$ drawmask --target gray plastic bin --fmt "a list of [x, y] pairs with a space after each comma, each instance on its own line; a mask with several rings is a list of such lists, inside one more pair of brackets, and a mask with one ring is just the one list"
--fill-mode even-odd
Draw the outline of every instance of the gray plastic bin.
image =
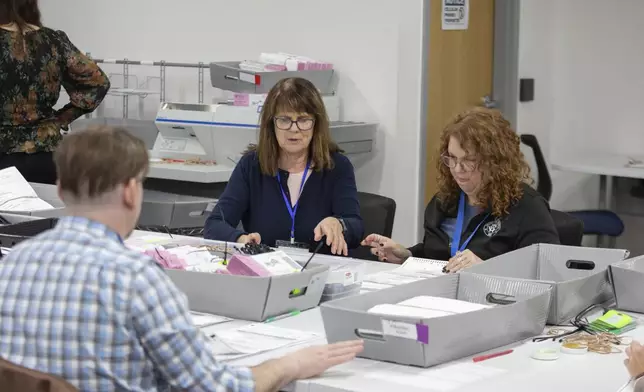
[[44, 218], [53, 218], [63, 216], [65, 215], [65, 206], [58, 196], [58, 191], [56, 185], [33, 183], [29, 183], [39, 198], [52, 205], [53, 209], [29, 211], [8, 211], [0, 210], [0, 214], [26, 215]]
[[[513, 343], [542, 333], [547, 317], [552, 284], [481, 275], [464, 272], [460, 274], [447, 275], [324, 303], [320, 306], [328, 343], [364, 338], [364, 351], [359, 355], [365, 358], [423, 367], [429, 367]], [[512, 299], [514, 303], [466, 313], [436, 318], [422, 319], [407, 317], [385, 316], [367, 313], [368, 309], [378, 304], [395, 303], [421, 295], [442, 297], [484, 304], [489, 304], [490, 297]]]
[[554, 284], [553, 296], [548, 319], [549, 324], [559, 324], [567, 322], [581, 311], [590, 305], [603, 303], [613, 299], [612, 289], [609, 283], [607, 269], [610, 264], [623, 260], [628, 256], [629, 252], [625, 250], [577, 247], [545, 244], [538, 244], [517, 250], [488, 260], [480, 264], [468, 268], [468, 272], [545, 282]]
[[[278, 316], [294, 311], [301, 311], [316, 307], [319, 304], [329, 271], [328, 266], [309, 266], [304, 272], [272, 277], [253, 277], [175, 270], [165, 270], [175, 285], [187, 295], [190, 306], [192, 310], [239, 319], [254, 321], [263, 321], [270, 317]], [[290, 294], [295, 290], [299, 290], [301, 294], [297, 295]]]
[[621, 310], [640, 313], [644, 313], [644, 256], [640, 256], [609, 265], [609, 274], [614, 292], [617, 308]]

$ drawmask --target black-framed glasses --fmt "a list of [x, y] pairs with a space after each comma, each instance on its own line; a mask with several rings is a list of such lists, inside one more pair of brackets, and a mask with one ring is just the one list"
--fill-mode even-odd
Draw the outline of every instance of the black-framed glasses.
[[293, 124], [296, 124], [297, 129], [301, 131], [308, 131], [313, 129], [315, 123], [315, 119], [310, 117], [299, 117], [294, 120], [290, 117], [286, 116], [275, 116], [274, 119], [274, 123], [277, 129], [288, 131], [291, 130]]
[[458, 159], [458, 158], [445, 154], [441, 156], [441, 160], [444, 165], [451, 169], [456, 168], [460, 163], [461, 169], [465, 172], [470, 172], [476, 169], [478, 163], [476, 160], [469, 158]]

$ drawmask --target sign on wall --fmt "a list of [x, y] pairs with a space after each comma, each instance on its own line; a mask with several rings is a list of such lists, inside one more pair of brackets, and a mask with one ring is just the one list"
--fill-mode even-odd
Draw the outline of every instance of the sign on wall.
[[442, 0], [442, 30], [467, 30], [469, 19], [469, 0]]

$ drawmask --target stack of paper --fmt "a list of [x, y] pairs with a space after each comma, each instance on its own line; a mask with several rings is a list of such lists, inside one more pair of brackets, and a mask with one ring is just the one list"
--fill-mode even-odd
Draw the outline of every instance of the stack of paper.
[[277, 327], [261, 323], [263, 324], [253, 324], [229, 330], [219, 332], [215, 335], [211, 336], [212, 340], [210, 345], [218, 361], [228, 361], [251, 355], [297, 345], [315, 340], [322, 339], [320, 335], [313, 333]]
[[363, 279], [362, 292], [375, 291], [399, 285], [405, 284], [442, 275], [444, 274], [443, 269], [447, 265], [447, 261], [443, 261], [418, 258], [410, 258], [398, 268], [391, 270], [368, 275]]
[[234, 319], [221, 316], [198, 312], [192, 311], [191, 314], [193, 323], [198, 327], [202, 328], [231, 321]]
[[0, 210], [5, 211], [29, 211], [48, 210], [53, 209], [53, 206], [38, 197], [34, 190], [15, 167], [11, 167], [0, 170], [0, 181], [3, 185], [0, 189]]
[[463, 313], [489, 308], [489, 305], [478, 304], [465, 301], [440, 297], [424, 296], [419, 296], [401, 302], [397, 304], [384, 304], [376, 305], [367, 311], [370, 313], [387, 316], [422, 318], [434, 318]]

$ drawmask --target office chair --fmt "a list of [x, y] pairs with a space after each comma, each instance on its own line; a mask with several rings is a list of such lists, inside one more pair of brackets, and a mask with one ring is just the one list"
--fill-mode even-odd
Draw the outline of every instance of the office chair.
[[[580, 210], [578, 211], [568, 211], [567, 213], [583, 222], [583, 234], [590, 235], [606, 236], [610, 238], [609, 247], [614, 247], [616, 239], [624, 232], [624, 224], [617, 214], [609, 210]], [[531, 148], [535, 158], [537, 169], [537, 191], [545, 198], [549, 201], [552, 195], [552, 182], [546, 161], [535, 135], [527, 134], [520, 135], [521, 142]]]
[[2, 392], [78, 392], [77, 388], [61, 378], [17, 365], [0, 358], [0, 384]]
[[[372, 233], [376, 233], [391, 238], [392, 234], [396, 208], [396, 202], [390, 198], [374, 194], [362, 192], [358, 192], [358, 198], [360, 205], [360, 213], [363, 220], [365, 236]], [[377, 260], [377, 257], [371, 254], [370, 247], [362, 246], [350, 251], [350, 256], [356, 258], [367, 260]]]
[[565, 212], [555, 210], [551, 210], [551, 215], [558, 233], [561, 245], [574, 246], [581, 246], [584, 233], [584, 225], [582, 220]]

